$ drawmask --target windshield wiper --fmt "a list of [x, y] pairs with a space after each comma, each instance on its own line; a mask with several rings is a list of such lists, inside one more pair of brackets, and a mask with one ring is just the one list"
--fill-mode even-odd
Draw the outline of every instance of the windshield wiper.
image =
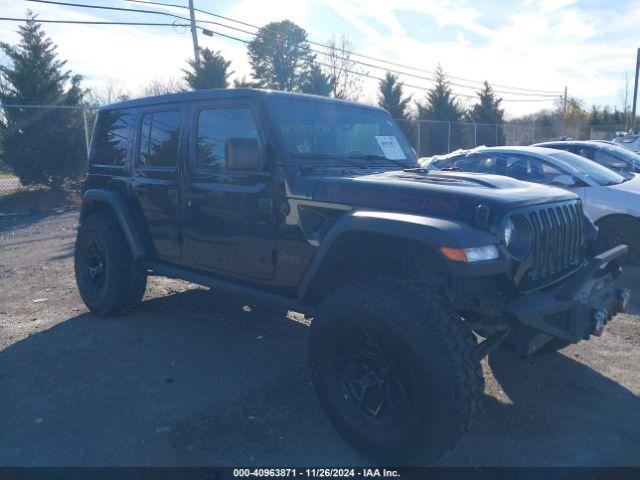
[[373, 160], [380, 160], [385, 161], [405, 169], [408, 165], [399, 161], [390, 159], [382, 155], [372, 154], [358, 154], [356, 155], [350, 155], [346, 158], [354, 159]]

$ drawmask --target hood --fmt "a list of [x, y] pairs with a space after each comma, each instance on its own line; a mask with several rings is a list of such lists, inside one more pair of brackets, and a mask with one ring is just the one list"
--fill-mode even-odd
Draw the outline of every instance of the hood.
[[640, 175], [631, 173], [632, 178], [627, 181], [623, 182], [619, 184], [613, 185], [608, 186], [607, 188], [614, 190], [637, 194], [640, 194]]
[[420, 170], [410, 171], [389, 171], [375, 174], [346, 177], [323, 176], [315, 186], [312, 196], [313, 200], [351, 205], [359, 207], [422, 213], [444, 217], [471, 220], [478, 205], [483, 204], [489, 207], [492, 221], [499, 221], [506, 212], [522, 207], [578, 199], [576, 195], [566, 190], [517, 180], [508, 177], [464, 172], [428, 172]]

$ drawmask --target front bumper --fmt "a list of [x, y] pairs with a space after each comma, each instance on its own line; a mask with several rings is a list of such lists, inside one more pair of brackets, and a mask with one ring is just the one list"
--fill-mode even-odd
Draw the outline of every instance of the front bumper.
[[549, 290], [532, 293], [518, 298], [506, 304], [503, 310], [529, 332], [524, 354], [531, 354], [554, 337], [573, 343], [586, 339], [593, 335], [599, 335], [607, 322], [615, 315], [625, 309], [631, 292], [618, 286], [618, 280], [622, 270], [617, 261], [627, 253], [628, 249], [627, 245], [619, 245], [597, 256], [567, 280]]

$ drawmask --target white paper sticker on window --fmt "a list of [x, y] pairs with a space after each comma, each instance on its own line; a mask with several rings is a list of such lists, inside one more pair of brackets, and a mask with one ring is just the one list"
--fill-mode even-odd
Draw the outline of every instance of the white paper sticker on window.
[[395, 136], [375, 136], [376, 139], [384, 155], [387, 159], [394, 160], [405, 160], [406, 156], [399, 145]]

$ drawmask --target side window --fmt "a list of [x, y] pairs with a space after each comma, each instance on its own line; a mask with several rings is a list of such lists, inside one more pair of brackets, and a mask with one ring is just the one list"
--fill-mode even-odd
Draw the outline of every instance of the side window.
[[483, 154], [476, 154], [468, 158], [467, 164], [466, 168], [461, 167], [461, 170], [466, 171], [480, 173], [502, 175], [506, 175], [506, 163], [504, 159], [498, 156]]
[[176, 166], [179, 153], [179, 148], [181, 115], [179, 111], [164, 111], [144, 114], [142, 118], [141, 126], [140, 145], [138, 161], [140, 166], [167, 167], [171, 168]]
[[104, 112], [99, 115], [94, 134], [94, 153], [92, 163], [98, 165], [106, 165], [123, 166], [128, 159], [129, 149], [132, 140], [133, 128], [133, 120], [131, 112], [115, 111], [113, 112]]
[[596, 150], [593, 160], [602, 165], [609, 168], [613, 168], [620, 169], [620, 165], [625, 166], [625, 162], [618, 159], [609, 153], [601, 150]]
[[576, 147], [574, 152], [572, 153], [575, 153], [580, 156], [587, 158], [591, 160], [595, 160], [595, 152], [593, 148], [580, 146]]
[[521, 180], [537, 183], [550, 184], [554, 184], [556, 178], [565, 174], [553, 166], [535, 157], [521, 156], [514, 156], [507, 158], [507, 168], [508, 176]]
[[260, 141], [256, 124], [250, 109], [245, 107], [219, 108], [202, 110], [198, 115], [197, 124], [197, 144], [196, 161], [198, 167], [210, 169], [225, 169], [225, 141], [232, 138], [254, 139]]

